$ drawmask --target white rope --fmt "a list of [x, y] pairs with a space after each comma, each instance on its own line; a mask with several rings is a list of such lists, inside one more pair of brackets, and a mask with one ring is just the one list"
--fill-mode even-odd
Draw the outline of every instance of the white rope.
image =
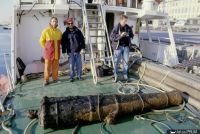
[[98, 111], [97, 109], [99, 120], [102, 121], [100, 113], [100, 105], [99, 107], [100, 103], [99, 96], [98, 94], [98, 103], [97, 101], [98, 105]]
[[36, 117], [35, 119], [31, 120], [27, 126], [26, 127], [23, 133], [24, 134], [29, 134], [30, 133], [29, 130], [32, 125], [37, 122], [37, 121]]
[[3, 129], [10, 134], [13, 134], [10, 128], [9, 128], [5, 126], [5, 122], [3, 121], [1, 126], [2, 126]]
[[144, 69], [140, 78], [137, 83], [138, 93], [140, 89], [139, 87], [139, 84], [145, 73], [146, 69], [146, 63], [145, 61]]
[[168, 71], [166, 74], [159, 83], [158, 86], [159, 87], [161, 87], [161, 85], [165, 79], [166, 79], [170, 72], [171, 73], [173, 71]]
[[142, 107], [141, 112], [143, 112], [145, 105], [144, 107], [144, 102], [140, 94], [138, 92], [137, 96], [138, 95], [142, 103]]
[[89, 110], [90, 108], [89, 113], [89, 120], [92, 121], [93, 120], [92, 109], [92, 102], [90, 98], [90, 96], [87, 96], [89, 103], [88, 101], [89, 105]]
[[169, 98], [166, 92], [165, 95], [167, 100], [166, 107], [168, 106], [169, 102]]
[[152, 110], [152, 111], [157, 113], [170, 112], [178, 112], [184, 109], [186, 103], [185, 102], [184, 100], [181, 106], [180, 104], [180, 108], [176, 109], [172, 109], [158, 110]]
[[131, 83], [123, 83], [126, 85], [131, 85], [142, 86], [152, 88], [157, 90], [161, 92], [166, 92], [156, 87], [145, 84]]
[[[159, 91], [160, 92], [166, 92], [161, 89], [154, 86], [152, 86], [145, 84], [140, 83], [140, 82], [142, 79], [145, 73], [146, 69], [146, 64], [148, 63], [145, 62], [144, 68], [141, 75], [140, 79], [135, 83], [124, 83], [122, 84], [119, 80], [118, 84], [119, 83], [121, 87], [118, 88], [118, 93], [123, 94], [127, 94], [125, 92], [120, 90], [120, 89], [124, 88], [124, 86], [128, 85], [132, 85], [137, 87], [137, 90], [133, 90], [130, 92], [129, 93], [129, 94], [134, 93], [136, 93], [140, 91], [140, 86], [149, 87], [147, 88], [152, 88]], [[160, 82], [159, 86], [160, 85], [162, 84], [162, 83], [166, 78], [170, 72], [173, 72], [171, 71], [167, 72], [166, 74]]]
[[[118, 85], [119, 83], [120, 85], [117, 90], [118, 90], [118, 93], [123, 94], [131, 94], [139, 92], [137, 91], [139, 90], [134, 90], [133, 88], [135, 87], [129, 86], [128, 88], [127, 83], [123, 83], [120, 81], [118, 81]], [[124, 91], [124, 89], [128, 89], [129, 87], [130, 89], [129, 93], [126, 92], [128, 91]]]
[[79, 124], [77, 124], [74, 129], [73, 128], [72, 134], [76, 134], [79, 127]]
[[164, 126], [170, 130], [171, 130], [171, 127], [170, 127], [166, 124], [156, 120], [143, 117], [139, 115], [135, 116], [135, 119], [140, 120], [144, 120], [149, 121], [160, 124]]

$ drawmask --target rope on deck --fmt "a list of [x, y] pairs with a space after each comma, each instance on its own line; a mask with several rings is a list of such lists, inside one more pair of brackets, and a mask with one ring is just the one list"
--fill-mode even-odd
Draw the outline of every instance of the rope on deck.
[[72, 133], [72, 134], [76, 134], [77, 133], [80, 126], [79, 125], [78, 123], [73, 130]]
[[[8, 117], [3, 121], [2, 121], [1, 125], [4, 130], [10, 134], [13, 134], [11, 128], [9, 128], [6, 126], [6, 122], [11, 120], [15, 115], [15, 111], [11, 108], [10, 109], [8, 106], [7, 111], [10, 111], [8, 113]], [[6, 110], [5, 112], [7, 113]]]
[[[154, 86], [151, 86], [146, 84], [140, 83], [144, 75], [146, 70], [146, 66], [147, 62], [145, 62], [144, 69], [142, 72], [142, 74], [139, 80], [135, 83], [123, 83], [120, 81], [118, 82], [120, 85], [118, 89], [118, 93], [123, 94], [129, 94], [136, 93], [140, 92], [140, 86], [142, 86], [152, 88], [157, 90], [161, 92], [166, 92], [162, 90], [161, 89]], [[129, 93], [125, 93], [123, 89], [125, 89], [123, 88], [127, 86], [128, 85], [132, 85], [137, 87], [137, 90], [133, 90], [134, 87], [132, 87], [130, 92]], [[167, 72], [166, 74], [160, 82], [159, 87], [165, 79], [166, 79], [168, 75], [171, 71]]]
[[26, 127], [23, 133], [24, 134], [30, 134], [30, 130], [33, 125], [34, 124], [39, 121], [38, 120], [36, 117], [35, 119], [31, 120], [27, 126]]
[[[144, 70], [143, 69], [142, 74], [139, 80], [135, 83], [122, 83], [121, 81], [117, 82], [121, 85], [120, 86], [118, 89], [118, 93], [123, 94], [128, 94], [137, 93], [137, 94], [139, 97], [141, 101], [143, 106], [142, 111], [143, 111], [144, 106], [144, 102], [142, 98], [138, 93], [140, 90], [140, 86], [142, 86], [152, 88], [157, 90], [161, 92], [166, 92], [162, 90], [161, 89], [156, 87], [145, 84], [140, 83], [140, 82], [144, 75], [146, 70], [146, 63], [145, 61]], [[165, 127], [170, 130], [171, 130], [171, 127], [166, 124], [156, 120], [148, 118], [146, 118], [141, 115], [137, 115], [136, 117], [135, 115], [135, 119], [140, 120], [145, 120], [155, 123], [157, 123]], [[178, 112], [184, 109], [185, 105], [186, 105], [184, 100], [183, 99], [183, 104], [179, 107], [181, 108], [175, 109], [157, 110], [153, 109], [151, 110], [155, 113], [159, 113], [174, 112]], [[124, 89], [128, 86], [126, 85], [132, 85], [137, 87], [137, 89], [133, 90], [134, 87], [130, 88], [131, 89], [128, 93], [123, 90]], [[166, 74], [161, 80], [159, 84], [159, 87], [160, 87], [163, 82], [172, 71], [168, 71]], [[163, 133], [160, 129], [153, 125], [153, 127], [155, 127], [157, 131], [160, 131], [158, 132]], [[168, 105], [169, 99], [167, 95], [168, 94], [164, 94], [166, 95], [167, 102], [166, 106]]]
[[102, 131], [105, 130], [105, 127], [107, 124], [110, 129], [110, 133], [106, 128], [106, 132], [109, 134], [115, 134], [114, 130], [112, 128], [108, 123], [102, 122], [101, 125], [100, 130], [101, 134], [106, 134]]
[[[151, 121], [149, 122], [157, 123], [165, 127], [169, 130], [172, 130], [172, 128], [166, 124], [162, 122], [152, 119], [144, 117], [140, 115], [135, 116], [135, 119], [138, 120]], [[160, 130], [158, 131], [162, 133]], [[155, 127], [155, 126], [154, 125], [154, 127]], [[156, 130], [157, 130], [157, 129], [156, 128]]]
[[4, 130], [10, 134], [13, 134], [11, 129], [6, 126], [4, 120], [1, 125]]

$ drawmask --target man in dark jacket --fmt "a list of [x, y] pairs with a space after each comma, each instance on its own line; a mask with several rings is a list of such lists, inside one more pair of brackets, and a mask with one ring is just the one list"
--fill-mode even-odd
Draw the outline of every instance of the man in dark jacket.
[[117, 82], [118, 74], [118, 67], [121, 60], [122, 57], [123, 59], [123, 71], [124, 79], [127, 80], [128, 80], [128, 74], [127, 76], [128, 71], [129, 53], [129, 47], [131, 43], [131, 40], [133, 37], [134, 36], [131, 28], [126, 24], [128, 19], [129, 18], [125, 15], [123, 13], [120, 17], [120, 21], [113, 29], [111, 33], [110, 38], [112, 42], [112, 46], [114, 51], [115, 62], [114, 77], [115, 78], [114, 81]]
[[69, 18], [64, 21], [65, 26], [67, 23], [67, 27], [64, 33], [63, 33], [61, 42], [62, 46], [62, 53], [63, 53], [65, 58], [66, 58], [68, 54], [69, 58], [70, 66], [70, 82], [72, 82], [74, 81], [75, 71], [74, 69], [76, 65], [77, 75], [78, 79], [81, 80], [82, 80], [82, 76], [81, 78], [82, 72], [82, 67], [81, 54], [79, 53], [85, 53], [85, 44], [84, 37], [82, 33], [77, 27], [73, 25], [73, 18]]

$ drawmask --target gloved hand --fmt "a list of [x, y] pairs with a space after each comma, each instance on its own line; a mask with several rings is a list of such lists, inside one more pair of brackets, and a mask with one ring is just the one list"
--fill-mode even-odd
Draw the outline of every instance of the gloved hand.
[[68, 60], [68, 56], [67, 53], [63, 53], [64, 59]]
[[81, 54], [85, 54], [85, 49], [81, 49], [81, 53], [80, 51]]

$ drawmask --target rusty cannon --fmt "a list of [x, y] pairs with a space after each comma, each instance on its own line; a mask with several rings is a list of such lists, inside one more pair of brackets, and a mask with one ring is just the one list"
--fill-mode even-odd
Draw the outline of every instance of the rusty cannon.
[[180, 92], [176, 91], [171, 91], [173, 92], [161, 93], [139, 94], [133, 94], [123, 95], [119, 94], [107, 95], [99, 95], [79, 96], [57, 97], [43, 97], [40, 108], [37, 112], [31, 112], [38, 115], [33, 118], [38, 118], [40, 124], [44, 129], [49, 128], [57, 129], [75, 126], [75, 125], [79, 124], [90, 123], [94, 122], [103, 121], [110, 124], [115, 122], [116, 119], [129, 114], [136, 114], [141, 113], [155, 109], [162, 109], [167, 107], [180, 105], [183, 101], [182, 97]]

